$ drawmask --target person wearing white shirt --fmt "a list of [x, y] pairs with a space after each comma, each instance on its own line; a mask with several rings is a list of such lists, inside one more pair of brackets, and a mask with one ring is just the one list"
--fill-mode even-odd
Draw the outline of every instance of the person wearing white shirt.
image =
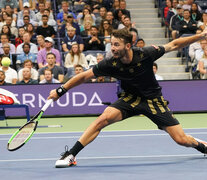
[[36, 44], [30, 42], [31, 38], [31, 35], [27, 32], [25, 32], [23, 36], [23, 43], [22, 42], [19, 46], [18, 44], [16, 52], [18, 54], [20, 54], [24, 52], [23, 49], [23, 45], [25, 43], [29, 43], [30, 45], [30, 53], [34, 53], [37, 54], [38, 53], [38, 49]]

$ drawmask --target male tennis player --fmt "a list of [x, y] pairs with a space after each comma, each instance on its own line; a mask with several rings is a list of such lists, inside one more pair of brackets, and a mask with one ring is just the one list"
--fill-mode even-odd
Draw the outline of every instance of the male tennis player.
[[95, 139], [103, 128], [111, 124], [125, 119], [134, 115], [143, 114], [152, 120], [157, 125], [159, 129], [165, 130], [171, 136], [174, 141], [180, 145], [188, 147], [193, 147], [202, 153], [207, 154], [207, 147], [204, 143], [197, 140], [190, 136], [185, 134], [181, 126], [167, 106], [167, 103], [164, 99], [161, 92], [161, 88], [155, 78], [153, 71], [153, 62], [159, 58], [165, 53], [181, 48], [202, 39], [207, 38], [207, 29], [200, 34], [189, 37], [181, 38], [174, 40], [163, 46], [152, 46], [141, 48], [131, 48], [132, 36], [126, 29], [112, 31], [111, 40], [111, 49], [113, 56], [112, 58], [103, 60], [91, 69], [79, 74], [68, 81], [62, 86], [51, 91], [48, 99], [52, 98], [56, 100], [64, 94], [70, 89], [80, 84], [88, 81], [89, 79], [100, 76], [111, 76], [120, 80], [121, 80], [121, 86], [124, 91], [120, 99], [106, 108], [102, 114], [89, 126], [80, 138], [69, 151], [67, 149], [60, 159], [56, 161], [55, 167], [68, 167], [76, 164], [76, 155], [87, 145]]

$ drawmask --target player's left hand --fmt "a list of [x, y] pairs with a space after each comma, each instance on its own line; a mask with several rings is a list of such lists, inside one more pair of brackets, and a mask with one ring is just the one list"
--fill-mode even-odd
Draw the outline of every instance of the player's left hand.
[[50, 94], [47, 99], [53, 99], [55, 101], [59, 99], [59, 97], [56, 91], [56, 89], [54, 89], [50, 91]]

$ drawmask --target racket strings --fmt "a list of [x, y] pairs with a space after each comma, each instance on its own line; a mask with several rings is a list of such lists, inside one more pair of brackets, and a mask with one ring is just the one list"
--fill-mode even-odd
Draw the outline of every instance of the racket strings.
[[13, 139], [10, 143], [9, 146], [10, 149], [14, 149], [19, 146], [23, 144], [24, 144], [24, 143], [31, 134], [32, 133], [35, 126], [35, 123], [30, 123], [28, 124], [21, 129], [18, 133]]

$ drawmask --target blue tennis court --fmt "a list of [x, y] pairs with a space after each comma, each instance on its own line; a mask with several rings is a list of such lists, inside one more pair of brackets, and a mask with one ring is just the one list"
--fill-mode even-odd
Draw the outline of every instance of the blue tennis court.
[[[206, 179], [207, 171], [206, 172], [207, 162], [207, 158], [194, 149], [182, 147], [175, 144], [165, 132], [158, 130], [142, 130], [138, 131], [106, 131], [101, 133], [97, 139], [80, 152], [77, 158], [78, 164], [76, 167], [57, 169], [54, 166], [55, 162], [63, 151], [66, 144], [70, 146], [74, 144], [82, 133], [37, 133], [32, 138], [25, 146], [18, 150], [13, 152], [7, 151], [6, 146], [10, 135], [0, 135], [0, 148], [1, 152], [0, 165], [0, 169], [1, 179], [5, 180], [16, 179], [31, 179], [44, 179], [53, 180], [57, 179], [98, 180], [112, 179], [114, 180], [131, 179], [129, 180], [139, 179], [143, 180], [147, 179], [162, 179], [175, 180]], [[197, 138], [205, 140], [207, 139], [207, 129], [185, 129], [185, 132], [192, 135]]]

